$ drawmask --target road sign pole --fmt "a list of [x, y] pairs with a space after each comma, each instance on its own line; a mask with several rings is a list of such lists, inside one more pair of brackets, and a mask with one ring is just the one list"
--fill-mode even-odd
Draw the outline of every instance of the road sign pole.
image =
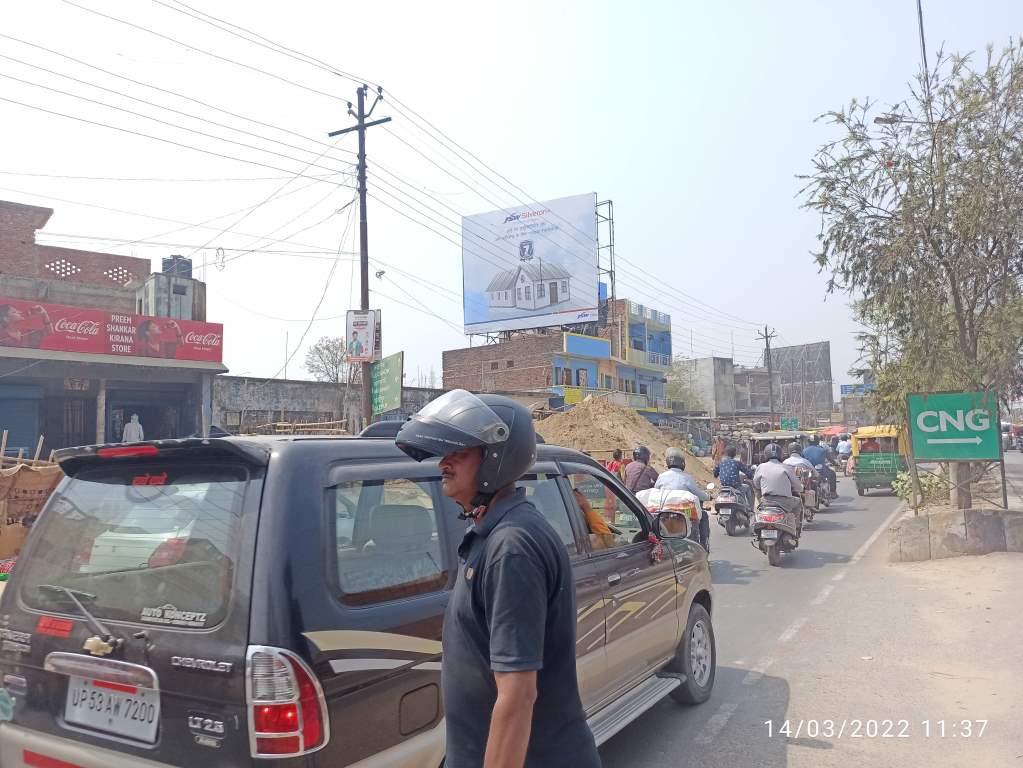
[[999, 452], [1000, 456], [999, 461], [1001, 476], [1003, 509], [1008, 510], [1008, 506], [1007, 485], [1005, 469], [1004, 448], [1003, 440], [1001, 431], [1000, 404], [996, 399], [996, 422], [999, 428]]

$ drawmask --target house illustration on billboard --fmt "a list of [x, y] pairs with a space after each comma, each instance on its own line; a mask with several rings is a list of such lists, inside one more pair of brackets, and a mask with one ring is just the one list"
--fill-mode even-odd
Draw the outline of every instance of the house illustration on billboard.
[[533, 244], [531, 240], [521, 241], [519, 247], [520, 263], [516, 268], [499, 272], [491, 280], [487, 288], [490, 308], [513, 308], [534, 310], [569, 301], [571, 275], [564, 269], [558, 265], [550, 263], [544, 264], [542, 259], [534, 259]]

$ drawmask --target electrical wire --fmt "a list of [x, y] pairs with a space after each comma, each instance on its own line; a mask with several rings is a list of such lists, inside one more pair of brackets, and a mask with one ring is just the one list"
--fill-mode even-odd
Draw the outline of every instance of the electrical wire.
[[[211, 177], [195, 178], [147, 177], [120, 177], [53, 174], [0, 170], [0, 175], [70, 180], [125, 182], [157, 182], [180, 183], [215, 182], [249, 182], [287, 179], [289, 176], [241, 177], [227, 177], [215, 178]], [[323, 178], [338, 174], [322, 174]]]
[[309, 331], [316, 320], [317, 315], [326, 297], [339, 263], [344, 243], [353, 220], [351, 213], [356, 198], [354, 197], [344, 208], [350, 210], [346, 225], [338, 244], [338, 255], [332, 264], [319, 299], [307, 324], [301, 335], [299, 340], [295, 347], [275, 374], [264, 382], [277, 379], [286, 368], [301, 347]]
[[[215, 105], [186, 95], [179, 92], [134, 79], [126, 76], [97, 66], [50, 48], [15, 37], [0, 32], [0, 38], [7, 39], [29, 47], [37, 49], [115, 78], [187, 101], [198, 105], [206, 109], [211, 110], [267, 128], [298, 137], [308, 142], [322, 146], [333, 146], [328, 143], [289, 129], [224, 109]], [[356, 152], [339, 147], [336, 151], [356, 156]]]
[[[0, 77], [99, 106], [152, 121], [165, 126], [237, 146], [300, 163], [305, 162], [304, 158], [298, 158], [254, 145], [241, 142], [150, 116], [143, 113], [97, 100], [0, 72]], [[342, 173], [343, 169], [320, 165], [314, 161], [306, 165], [304, 170], [311, 167], [315, 167], [335, 173]], [[134, 99], [143, 103], [190, 117], [194, 116], [139, 99]], [[219, 123], [212, 124], [246, 133], [250, 132], [230, 128]], [[323, 151], [316, 159], [322, 158], [327, 152]], [[134, 98], [118, 92], [113, 92], [128, 98]], [[68, 78], [88, 85], [85, 81]], [[93, 86], [102, 90], [110, 90], [97, 86]], [[299, 150], [309, 152], [313, 150]], [[350, 163], [349, 168], [354, 166]]]
[[149, 34], [185, 48], [192, 52], [200, 53], [218, 60], [227, 63], [255, 72], [303, 90], [323, 96], [336, 102], [338, 98], [337, 94], [332, 94], [316, 89], [256, 67], [204, 50], [202, 46], [198, 46], [155, 31], [146, 27], [101, 12], [69, 0], [60, 0], [64, 3], [84, 11]]
[[[0, 100], [9, 103], [56, 116], [145, 138], [150, 139], [182, 148], [221, 158], [245, 163], [286, 173], [290, 173], [289, 169], [204, 149], [172, 140], [93, 120], [49, 109], [3, 96], [0, 96]], [[302, 174], [305, 178], [311, 178], [319, 182], [323, 180], [315, 176], [306, 176]]]

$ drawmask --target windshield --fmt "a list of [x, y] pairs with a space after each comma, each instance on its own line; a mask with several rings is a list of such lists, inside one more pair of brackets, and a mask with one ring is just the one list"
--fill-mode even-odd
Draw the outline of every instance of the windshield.
[[40, 610], [74, 610], [67, 593], [43, 585], [57, 585], [87, 594], [86, 607], [99, 617], [153, 624], [198, 628], [216, 625], [226, 612], [239, 541], [242, 504], [249, 482], [245, 467], [228, 465], [212, 468], [190, 463], [176, 463], [155, 469], [148, 466], [99, 467], [80, 472], [54, 494], [40, 519], [34, 556], [25, 562], [21, 593], [26, 603]]

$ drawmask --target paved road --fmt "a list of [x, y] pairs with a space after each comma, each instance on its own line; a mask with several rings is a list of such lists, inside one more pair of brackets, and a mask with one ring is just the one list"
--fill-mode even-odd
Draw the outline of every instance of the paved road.
[[[884, 547], [883, 526], [900, 504], [898, 498], [877, 490], [857, 498], [852, 479], [838, 478], [841, 498], [806, 527], [800, 548], [777, 568], [768, 566], [765, 555], [751, 546], [746, 534], [729, 538], [712, 517], [711, 568], [715, 585], [714, 625], [717, 638], [717, 674], [713, 697], [700, 707], [682, 708], [670, 699], [663, 701], [600, 748], [605, 768], [694, 765], [707, 768], [757, 764], [786, 766], [785, 741], [766, 738], [748, 722], [784, 718], [788, 707], [787, 682], [769, 674], [775, 659], [817, 608], [820, 600], [838, 580], [855, 578], [856, 563], [872, 542]], [[731, 729], [732, 715], [741, 707], [746, 715], [747, 728]]]

